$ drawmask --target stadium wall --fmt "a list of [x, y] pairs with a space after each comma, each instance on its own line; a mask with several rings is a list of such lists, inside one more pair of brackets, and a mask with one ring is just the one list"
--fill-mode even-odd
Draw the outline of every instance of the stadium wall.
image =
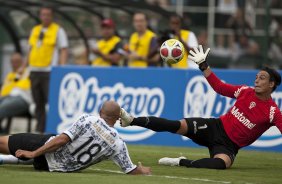
[[[184, 70], [157, 68], [140, 69], [118, 68], [97, 68], [70, 66], [65, 67], [56, 67], [52, 69], [49, 99], [49, 110], [47, 122], [47, 132], [54, 133], [60, 133], [67, 128], [83, 113], [97, 114], [102, 104], [105, 100], [114, 99], [124, 108], [135, 116], [159, 116], [171, 119], [181, 119], [184, 117], [218, 117], [229, 109], [234, 102], [234, 99], [221, 96], [215, 93], [202, 75], [200, 71], [196, 70]], [[117, 122], [116, 127], [120, 134], [126, 142], [137, 144], [143, 144], [177, 146], [186, 146], [197, 147], [190, 139], [168, 133], [157, 133], [143, 128], [137, 127], [121, 128]], [[280, 131], [275, 127], [273, 127], [266, 132], [254, 143], [245, 149], [252, 149], [282, 152], [282, 137]], [[223, 81], [233, 84], [244, 84], [253, 86], [257, 70], [213, 70]], [[273, 98], [282, 110], [282, 87], [280, 86], [277, 91], [272, 94]]]

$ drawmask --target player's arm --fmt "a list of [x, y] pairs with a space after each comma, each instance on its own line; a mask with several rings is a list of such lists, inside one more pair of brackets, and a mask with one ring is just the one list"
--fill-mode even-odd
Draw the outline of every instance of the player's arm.
[[78, 119], [70, 128], [58, 136], [57, 136], [41, 147], [34, 151], [17, 150], [16, 152], [16, 156], [18, 157], [33, 158], [42, 155], [46, 153], [53, 152], [55, 151], [64, 145], [71, 141], [73, 141], [78, 138], [81, 133], [84, 129], [85, 123], [87, 122], [85, 118], [90, 117], [86, 114], [82, 114]]
[[121, 50], [123, 46], [121, 40], [120, 42], [116, 44], [113, 50], [108, 54], [102, 54], [100, 51], [100, 56], [105, 60], [109, 61], [113, 64], [118, 65], [120, 60], [121, 60], [122, 56], [121, 52], [120, 54], [120, 50]]
[[150, 44], [150, 48], [148, 53], [147, 58], [148, 63], [159, 63], [160, 61], [159, 48], [158, 39], [155, 37], [154, 36], [151, 40]]
[[192, 50], [190, 50], [189, 55], [188, 57], [196, 63], [199, 67], [199, 69], [203, 72], [203, 76], [204, 75], [211, 86], [216, 92], [224, 96], [230, 97], [232, 98], [236, 98], [235, 93], [236, 91], [242, 87], [242, 85], [233, 85], [222, 82], [212, 71], [207, 62], [207, 58], [210, 50], [210, 48], [207, 49], [205, 53], [204, 53], [202, 45], [201, 46], [200, 44], [199, 49], [196, 47]]
[[60, 65], [64, 65], [67, 64], [68, 54], [68, 40], [67, 35], [64, 29], [62, 28], [60, 28], [58, 34], [58, 46], [60, 50], [59, 59], [59, 63]]
[[65, 65], [67, 63], [68, 53], [68, 48], [62, 48], [60, 49], [59, 64], [61, 65]]
[[151, 174], [151, 169], [150, 167], [146, 167], [141, 164], [141, 162], [138, 162], [138, 165], [135, 169], [128, 173], [126, 174], [137, 175], [146, 175]]
[[44, 154], [47, 153], [56, 151], [58, 149], [69, 142], [71, 139], [67, 135], [63, 133], [58, 136], [57, 136], [47, 143], [36, 150], [35, 151], [17, 150], [16, 153], [16, 157], [21, 158], [34, 158]]
[[134, 175], [142, 174], [145, 175], [151, 174], [151, 168], [149, 167], [142, 166], [142, 165], [139, 161], [138, 166], [137, 166], [133, 164], [130, 158], [126, 144], [122, 141], [121, 143], [120, 141], [120, 145], [117, 145], [116, 155], [115, 153], [111, 158], [114, 162], [114, 163], [118, 165], [124, 173]]

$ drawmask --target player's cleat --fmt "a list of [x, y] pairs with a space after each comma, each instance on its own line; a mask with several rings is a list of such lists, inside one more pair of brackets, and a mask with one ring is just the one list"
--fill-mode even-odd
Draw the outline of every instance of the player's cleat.
[[127, 112], [122, 108], [121, 109], [120, 115], [121, 121], [121, 126], [124, 127], [129, 126], [132, 121], [133, 121], [134, 117]]
[[182, 157], [175, 158], [171, 158], [167, 157], [161, 158], [158, 162], [158, 164], [162, 165], [173, 166], [179, 166], [179, 163], [181, 159], [186, 159], [186, 157], [180, 156]]

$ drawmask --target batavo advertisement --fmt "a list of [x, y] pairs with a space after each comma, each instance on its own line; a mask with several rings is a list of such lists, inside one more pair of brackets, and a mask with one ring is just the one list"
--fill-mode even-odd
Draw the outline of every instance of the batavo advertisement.
[[[118, 102], [122, 107], [135, 116], [155, 116], [172, 119], [181, 119], [184, 117], [218, 117], [229, 110], [235, 100], [215, 93], [202, 75], [200, 71], [196, 70], [183, 70], [160, 68], [137, 69], [119, 68], [106, 68], [72, 67], [68, 67], [56, 67], [52, 70], [49, 99], [49, 108], [46, 132], [54, 133], [60, 133], [67, 129], [82, 113], [87, 113], [98, 115], [99, 110], [104, 101], [112, 99]], [[128, 143], [143, 144], [177, 146], [189, 146], [193, 147], [197, 146], [188, 138], [168, 133], [157, 133], [150, 130], [139, 127], [121, 128], [117, 122], [116, 127], [123, 139]], [[257, 70], [214, 70], [217, 76], [227, 83], [236, 84], [245, 84], [253, 87]], [[280, 132], [276, 127], [272, 127], [266, 132], [255, 142], [247, 148], [263, 150], [282, 151], [282, 137]], [[282, 88], [280, 87], [271, 95], [282, 110]]]

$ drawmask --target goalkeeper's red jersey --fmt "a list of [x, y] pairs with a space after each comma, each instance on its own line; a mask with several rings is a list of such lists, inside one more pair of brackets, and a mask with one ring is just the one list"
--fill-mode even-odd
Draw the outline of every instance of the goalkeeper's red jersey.
[[216, 92], [224, 96], [237, 99], [235, 103], [228, 112], [220, 117], [224, 127], [225, 131], [231, 140], [235, 143], [240, 147], [243, 147], [251, 144], [263, 134], [267, 130], [272, 126], [276, 126], [282, 134], [282, 116], [280, 110], [276, 104], [271, 98], [268, 100], [261, 100], [257, 97], [253, 88], [243, 85], [232, 85], [222, 82], [213, 72], [207, 79], [209, 83]]

